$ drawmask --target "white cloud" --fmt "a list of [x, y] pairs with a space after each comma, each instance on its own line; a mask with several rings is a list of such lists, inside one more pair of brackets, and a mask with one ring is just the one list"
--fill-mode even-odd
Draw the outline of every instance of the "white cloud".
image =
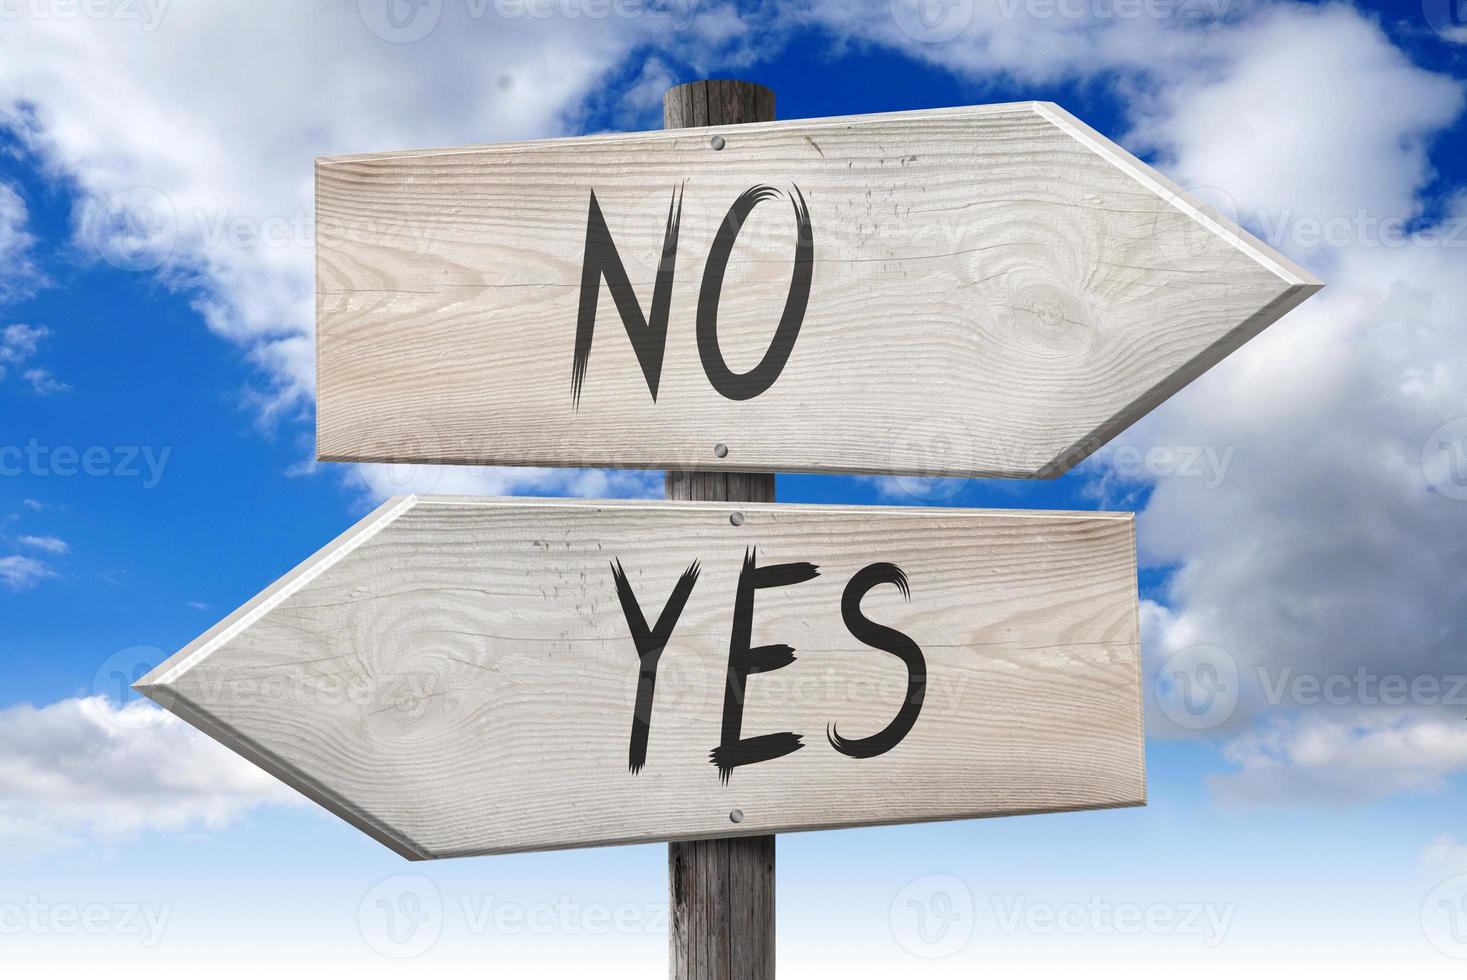
[[55, 555], [63, 555], [69, 552], [69, 546], [67, 542], [59, 538], [52, 536], [23, 535], [19, 539], [20, 543], [25, 547]]
[[0, 584], [13, 591], [22, 591], [32, 587], [44, 580], [56, 577], [56, 572], [45, 562], [24, 555], [11, 555], [0, 558]]
[[354, 468], [351, 482], [364, 493], [364, 503], [374, 503], [395, 495], [420, 494], [460, 495], [567, 494], [578, 497], [612, 498], [656, 497], [662, 494], [662, 472], [589, 470], [538, 468], [463, 467], [458, 466], [365, 464]]
[[1467, 565], [1467, 501], [1461, 500], [1460, 471], [1423, 464], [1453, 458], [1437, 450], [1443, 438], [1463, 448], [1452, 421], [1467, 413], [1459, 397], [1467, 381], [1467, 326], [1459, 316], [1467, 297], [1458, 254], [1447, 250], [1353, 248], [1339, 255], [1328, 289], [1122, 438], [1141, 445], [1199, 443], [1235, 449], [1226, 478], [1216, 487], [1174, 476], [1158, 480], [1137, 529], [1144, 561], [1178, 567], [1167, 600], [1187, 636], [1221, 645], [1246, 668], [1277, 663], [1324, 675], [1363, 665], [1440, 675], [1460, 668], [1467, 627], [1458, 615]]
[[1210, 786], [1221, 800], [1234, 804], [1333, 803], [1379, 798], [1400, 792], [1430, 792], [1444, 789], [1448, 777], [1467, 769], [1467, 733], [1457, 721], [1412, 719], [1395, 712], [1383, 712], [1349, 721], [1313, 715], [1295, 719], [1273, 718], [1225, 744], [1224, 754], [1238, 769], [1210, 777]]
[[[1203, 0], [1197, 3], [1134, 5], [1103, 3], [1031, 3], [1024, 0], [954, 0], [945, 4], [921, 0], [812, 0], [804, 16], [834, 33], [837, 39], [869, 41], [891, 47], [911, 57], [978, 80], [1006, 77], [1027, 83], [1049, 83], [1116, 72], [1107, 80], [1144, 91], [1146, 78], [1188, 67], [1199, 69], [1215, 29], [1257, 6], [1247, 0]], [[1183, 16], [1146, 16], [1148, 10], [1183, 13]]]
[[72, 698], [39, 708], [24, 703], [0, 709], [0, 851], [21, 854], [78, 845], [92, 839], [118, 839], [149, 831], [167, 831], [224, 826], [261, 804], [299, 804], [304, 799], [281, 783], [154, 705], [138, 701], [119, 708], [103, 697]]
[[26, 370], [23, 377], [29, 383], [36, 394], [44, 396], [68, 392], [72, 390], [70, 385], [56, 379], [47, 369], [39, 368]]
[[1168, 175], [1200, 197], [1238, 219], [1302, 261], [1328, 261], [1314, 243], [1314, 222], [1334, 222], [1337, 245], [1351, 245], [1371, 231], [1350, 232], [1358, 215], [1363, 222], [1410, 221], [1423, 210], [1418, 194], [1432, 173], [1427, 157], [1428, 140], [1461, 112], [1464, 88], [1456, 79], [1418, 68], [1384, 36], [1380, 28], [1350, 7], [1336, 5], [1315, 9], [1283, 5], [1208, 38], [1206, 61], [1213, 70], [1172, 74], [1142, 106], [1132, 141], [1162, 151]]
[[37, 287], [44, 284], [44, 279], [30, 254], [36, 238], [27, 230], [28, 212], [24, 201], [14, 188], [0, 181], [0, 304], [30, 296]]
[[41, 342], [50, 336], [50, 329], [24, 324], [10, 324], [0, 332], [0, 379], [4, 379], [10, 370], [25, 368], [21, 375], [35, 393], [43, 396], [71, 391], [70, 385], [56, 379], [49, 370], [39, 367], [24, 368], [38, 352]]
[[1445, 834], [1437, 837], [1422, 853], [1421, 860], [1424, 870], [1435, 876], [1449, 876], [1467, 873], [1467, 844], [1460, 843], [1451, 835]]
[[49, 330], [43, 327], [36, 327], [25, 324], [10, 324], [0, 332], [0, 378], [4, 378], [8, 370], [23, 365], [35, 355], [42, 340], [49, 336]]
[[646, 60], [636, 81], [628, 88], [625, 99], [629, 109], [636, 112], [645, 114], [656, 113], [660, 117], [665, 92], [679, 82], [671, 70], [660, 58], [651, 57]]

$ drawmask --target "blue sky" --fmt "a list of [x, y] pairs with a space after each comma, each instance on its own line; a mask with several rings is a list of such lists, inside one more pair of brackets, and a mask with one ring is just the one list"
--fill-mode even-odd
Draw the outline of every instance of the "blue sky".
[[[1443, 906], [1467, 893], [1467, 831], [1461, 828], [1467, 708], [1442, 696], [1384, 705], [1368, 677], [1450, 680], [1464, 670], [1467, 491], [1436, 447], [1467, 440], [1467, 195], [1467, 15], [1440, 4], [955, 3], [914, 22], [903, 2], [683, 6], [592, 18], [573, 0], [546, 5], [546, 17], [451, 0], [421, 40], [384, 39], [374, 4], [102, 4], [92, 17], [52, 0], [0, 5], [0, 623], [0, 949], [19, 957], [104, 960], [120, 973], [181, 974], [192, 960], [330, 960], [397, 975], [406, 946], [382, 937], [375, 898], [438, 897], [433, 939], [409, 969], [541, 974], [601, 960], [612, 975], [663, 969], [664, 849], [641, 847], [411, 865], [139, 703], [126, 708], [113, 671], [132, 672], [180, 648], [395, 491], [655, 493], [645, 474], [461, 473], [312, 463], [310, 174], [315, 155], [656, 127], [665, 86], [703, 76], [752, 78], [776, 90], [781, 119], [1043, 98], [1059, 103], [1319, 274], [1330, 287], [1073, 473], [1053, 482], [876, 480], [781, 475], [781, 501], [1137, 510], [1142, 563], [1150, 805], [1142, 810], [799, 835], [780, 839], [780, 942], [786, 972], [958, 976], [1076, 958], [1099, 973], [1335, 963], [1347, 973], [1402, 960], [1446, 974], [1467, 954], [1467, 906]], [[1230, 710], [1201, 726], [1176, 721], [1176, 691], [1155, 680], [1220, 662], [1237, 675]], [[903, 911], [908, 897], [960, 912], [942, 941], [918, 939]], [[472, 921], [488, 900], [525, 911], [557, 905], [544, 931]], [[1332, 700], [1269, 692], [1297, 676], [1354, 678]], [[1153, 447], [1210, 449], [1199, 471], [1134, 464]], [[1106, 925], [1117, 905], [1197, 922], [1124, 931]], [[602, 934], [563, 911], [626, 907], [632, 926]], [[90, 907], [102, 925], [68, 934], [37, 920]], [[1067, 915], [1074, 929], [1045, 929], [1045, 911]], [[130, 928], [153, 913], [158, 935]]]

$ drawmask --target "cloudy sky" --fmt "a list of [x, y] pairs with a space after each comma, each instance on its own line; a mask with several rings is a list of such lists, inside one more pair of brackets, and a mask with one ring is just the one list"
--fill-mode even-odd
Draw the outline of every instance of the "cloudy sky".
[[780, 840], [781, 964], [802, 974], [969, 976], [1067, 960], [1102, 973], [1330, 964], [1347, 974], [1409, 959], [1417, 972], [1458, 972], [1467, 953], [1467, 405], [1467, 14], [1455, 0], [1369, 5], [1192, 0], [832, 0], [763, 4], [694, 0], [253, 0], [0, 0], [0, 623], [0, 949], [6, 957], [97, 960], [122, 975], [181, 976], [221, 956], [254, 974], [261, 960], [349, 962], [364, 975], [481, 975], [489, 964], [512, 976], [588, 968], [626, 976], [664, 969], [665, 859], [659, 846], [410, 865], [127, 692], [124, 682], [185, 644], [388, 496], [406, 491], [630, 496], [658, 494], [656, 474], [314, 464], [312, 158], [323, 155], [658, 127], [663, 89], [694, 77], [747, 77], [776, 89], [782, 119], [1043, 98], [1056, 101], [1324, 279], [1330, 286], [1064, 478], [1050, 483], [781, 477], [780, 500], [1133, 510], [1138, 513], [1151, 804], [1143, 810], [801, 835]]

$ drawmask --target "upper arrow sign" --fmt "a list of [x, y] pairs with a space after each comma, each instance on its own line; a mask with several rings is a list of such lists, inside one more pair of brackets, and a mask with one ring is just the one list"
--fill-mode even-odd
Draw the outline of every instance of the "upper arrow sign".
[[1027, 103], [335, 158], [317, 162], [319, 399], [317, 448], [322, 459], [1049, 477], [1063, 472], [1319, 288], [1314, 277], [1228, 222], [1218, 219], [1157, 173], [1053, 104]]

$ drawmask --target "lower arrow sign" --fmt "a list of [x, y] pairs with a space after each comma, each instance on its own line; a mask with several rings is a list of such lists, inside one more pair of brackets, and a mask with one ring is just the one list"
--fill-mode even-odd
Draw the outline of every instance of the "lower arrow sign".
[[404, 855], [415, 859], [1142, 804], [1145, 797], [1134, 537], [1131, 515], [772, 505], [727, 505], [408, 497], [391, 501], [139, 682], [139, 690]]

